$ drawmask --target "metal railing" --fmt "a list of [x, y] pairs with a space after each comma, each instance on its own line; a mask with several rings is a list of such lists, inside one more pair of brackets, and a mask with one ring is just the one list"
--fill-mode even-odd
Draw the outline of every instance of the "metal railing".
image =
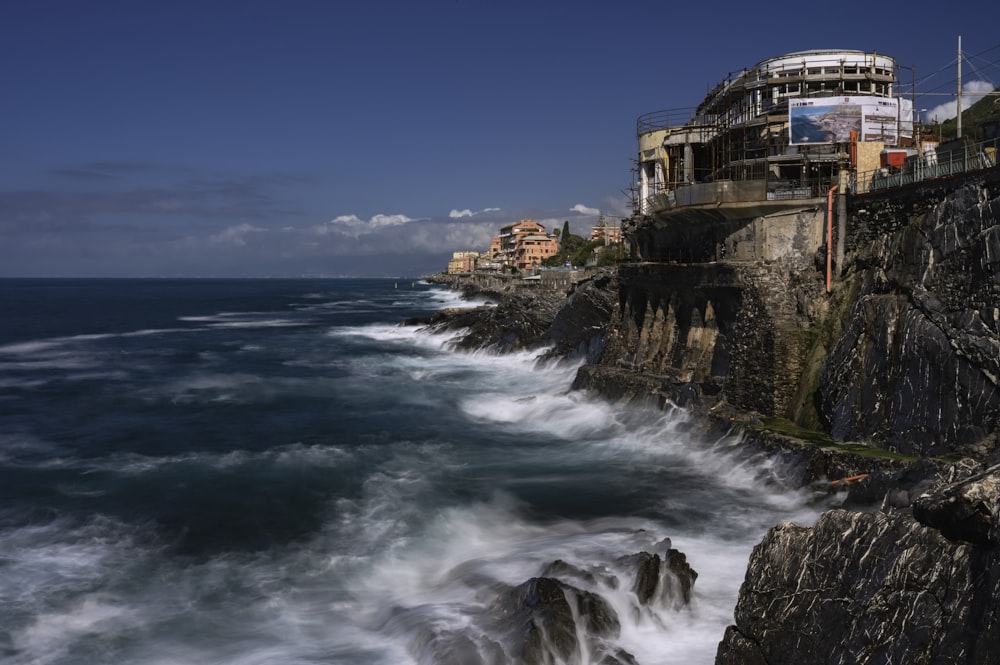
[[774, 201], [787, 201], [816, 198], [824, 195], [829, 188], [831, 182], [825, 178], [802, 182], [794, 182], [759, 179], [717, 181], [709, 183], [695, 183], [678, 186], [646, 197], [641, 203], [640, 212], [647, 214], [689, 206], [701, 205]]
[[938, 147], [937, 151], [908, 157], [901, 167], [888, 167], [856, 174], [849, 186], [851, 193], [865, 193], [903, 186], [917, 182], [985, 169], [996, 166], [1000, 147], [1000, 139], [992, 139], [976, 144], [963, 144], [957, 148], [944, 144]]
[[647, 113], [638, 117], [636, 125], [637, 137], [649, 132], [680, 127], [710, 125], [717, 123], [718, 119], [716, 116], [700, 116], [696, 114], [696, 109], [689, 107], [660, 110]]

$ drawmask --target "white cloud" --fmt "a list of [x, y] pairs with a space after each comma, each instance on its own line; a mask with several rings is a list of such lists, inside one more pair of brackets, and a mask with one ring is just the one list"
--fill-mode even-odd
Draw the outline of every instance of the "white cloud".
[[358, 216], [351, 214], [353, 215], [342, 215], [335, 218], [330, 223], [338, 224], [342, 224], [350, 226], [357, 225], [361, 225], [365, 223]]
[[374, 215], [367, 221], [363, 220], [355, 214], [338, 216], [326, 224], [312, 227], [311, 232], [318, 235], [326, 235], [332, 233], [338, 233], [355, 238], [377, 232], [383, 228], [400, 226], [415, 221], [414, 219], [402, 214], [389, 215], [379, 214]]
[[387, 215], [377, 214], [372, 217], [369, 222], [375, 228], [387, 226], [397, 226], [414, 221], [414, 219], [401, 214], [391, 215]]
[[209, 237], [208, 242], [215, 245], [227, 245], [244, 246], [246, 243], [246, 237], [248, 234], [262, 232], [268, 229], [257, 227], [247, 223], [237, 225], [228, 227], [222, 231]]
[[297, 229], [286, 229], [285, 241], [329, 255], [411, 255], [415, 253], [431, 254], [463, 250], [486, 251], [498, 228], [494, 221], [462, 218], [415, 219], [404, 215], [375, 215], [367, 220], [352, 214], [339, 216], [325, 223]]
[[585, 215], [594, 216], [600, 215], [600, 210], [593, 208], [588, 207], [583, 204], [578, 204], [574, 206], [569, 210]]
[[473, 211], [467, 208], [462, 210], [452, 209], [449, 214], [449, 217], [453, 219], [457, 219], [475, 216], [484, 213], [496, 212], [502, 210], [499, 208], [488, 208], [478, 211]]
[[[963, 110], [967, 109], [981, 99], [985, 94], [993, 91], [996, 86], [986, 81], [968, 81], [962, 86], [963, 91], [962, 104]], [[957, 99], [939, 105], [926, 111], [922, 115], [922, 120], [929, 122], [935, 121], [940, 122], [956, 117]]]

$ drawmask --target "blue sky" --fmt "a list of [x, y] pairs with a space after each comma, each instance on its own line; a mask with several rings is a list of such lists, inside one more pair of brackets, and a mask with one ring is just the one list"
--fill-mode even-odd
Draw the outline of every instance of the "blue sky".
[[753, 16], [751, 4], [742, 3], [596, 2], [307, 2], [67, 1], [33, 0], [7, 3], [0, 17], [0, 276], [220, 276], [419, 275], [441, 270], [453, 250], [484, 249], [500, 225], [526, 217], [586, 234], [598, 214], [626, 215], [637, 115], [663, 108], [692, 107], [728, 73], [784, 53], [817, 48], [875, 49], [914, 69], [919, 91], [941, 93], [916, 100], [918, 109], [953, 102], [958, 35], [969, 60], [963, 67], [963, 80], [1000, 83], [996, 13], [975, 2], [951, 2], [949, 21], [936, 3], [850, 8], [850, 15], [836, 15], [838, 4], [790, 3]]

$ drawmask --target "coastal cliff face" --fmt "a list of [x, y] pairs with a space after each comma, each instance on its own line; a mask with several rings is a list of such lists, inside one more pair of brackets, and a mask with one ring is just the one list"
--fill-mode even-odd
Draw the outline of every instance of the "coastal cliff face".
[[[1000, 169], [987, 172], [851, 199], [845, 258], [832, 292], [827, 295], [816, 252], [803, 252], [771, 261], [727, 261], [692, 264], [647, 262], [621, 266], [617, 274], [576, 286], [563, 307], [547, 309], [524, 343], [553, 345], [550, 354], [586, 359], [573, 385], [618, 400], [650, 398], [757, 422], [757, 416], [779, 416], [836, 441], [861, 443], [862, 454], [781, 441], [784, 437], [759, 428], [746, 433], [749, 445], [796, 462], [803, 469], [801, 483], [871, 473], [847, 492], [844, 508], [825, 513], [812, 528], [783, 524], [772, 528], [752, 554], [734, 618], [718, 648], [717, 665], [781, 663], [1000, 663], [1000, 467], [984, 468], [1000, 459]], [[487, 324], [467, 342], [502, 347], [509, 316], [483, 317]], [[967, 458], [950, 469], [938, 457]], [[921, 456], [918, 463], [885, 452]]]
[[752, 554], [735, 613], [735, 625], [728, 628], [717, 654], [716, 665], [747, 665], [770, 663], [856, 664], [879, 663], [935, 664], [943, 663], [984, 664], [1000, 662], [1000, 552], [997, 525], [1000, 477], [997, 468], [941, 487], [916, 499], [913, 511], [886, 506], [875, 512], [828, 510], [811, 529], [788, 523], [773, 527]]
[[[845, 260], [831, 294], [826, 294], [815, 255], [802, 254], [797, 261], [639, 264], [621, 269], [618, 302], [599, 365], [581, 368], [577, 383], [617, 398], [622, 385], [648, 384], [671, 401], [704, 409], [726, 407], [785, 418], [834, 440], [923, 457], [957, 455], [970, 458], [959, 475], [1000, 460], [997, 438], [1000, 404], [1000, 171], [851, 199]], [[850, 490], [843, 510], [828, 511], [811, 529], [785, 523], [772, 529], [752, 554], [732, 625], [719, 647], [716, 663], [1000, 663], [1000, 479], [995, 468], [964, 492], [943, 484], [913, 500], [934, 483], [942, 464], [929, 462], [904, 472], [874, 472], [881, 460], [867, 457], [871, 476]], [[810, 461], [803, 482], [818, 479], [839, 463], [814, 468]], [[802, 459], [816, 460], [818, 455], [800, 452]]]
[[737, 410], [785, 418], [808, 430], [823, 431], [833, 439], [922, 456], [960, 453], [983, 458], [996, 448], [1000, 406], [1000, 175], [996, 170], [955, 182], [927, 183], [892, 194], [851, 198], [844, 270], [827, 295], [819, 252], [790, 254], [773, 261], [629, 264], [620, 268], [618, 303], [609, 326], [606, 347], [596, 366], [583, 368], [577, 386], [615, 392], [609, 386], [625, 373], [643, 377], [676, 403], [710, 408], [721, 400]]
[[841, 295], [846, 314], [841, 331], [833, 343], [819, 381], [818, 399], [820, 415], [835, 439], [864, 441], [880, 447], [917, 455], [966, 454], [983, 457], [995, 448], [1000, 411], [1000, 200], [995, 176], [971, 180], [952, 192], [940, 185], [917, 189], [892, 197], [859, 197], [848, 241], [852, 249], [848, 277]]
[[738, 410], [778, 416], [800, 408], [800, 378], [808, 365], [812, 338], [808, 330], [819, 309], [823, 285], [812, 254], [805, 253], [765, 262], [719, 262], [696, 264], [666, 263], [640, 263], [620, 266], [618, 300], [610, 325], [604, 351], [596, 365], [582, 368], [576, 386], [614, 394], [613, 384], [622, 380], [645, 381], [673, 402], [687, 406], [710, 408], [723, 400]]
[[[718, 650], [716, 664], [796, 662], [825, 663], [944, 663], [983, 664], [1000, 662], [1000, 468], [975, 471], [996, 461], [1000, 368], [1000, 200], [996, 193], [1000, 174], [992, 172], [954, 183], [935, 183], [889, 195], [858, 198], [849, 230], [847, 276], [816, 323], [816, 346], [824, 363], [812, 368], [817, 416], [834, 438], [922, 456], [957, 454], [967, 458], [946, 473], [965, 477], [955, 482], [941, 482], [915, 499], [897, 480], [867, 479], [856, 488], [853, 505], [869, 509], [827, 511], [811, 529], [787, 523], [772, 528], [751, 557], [734, 618]], [[913, 471], [923, 489], [938, 474]], [[871, 512], [872, 500], [883, 507]]]

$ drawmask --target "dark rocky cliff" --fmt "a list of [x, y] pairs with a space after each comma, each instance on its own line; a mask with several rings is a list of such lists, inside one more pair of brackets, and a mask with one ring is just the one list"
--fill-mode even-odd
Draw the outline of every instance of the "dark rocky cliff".
[[[585, 358], [574, 385], [618, 400], [649, 399], [680, 404], [713, 416], [714, 422], [750, 423], [746, 442], [799, 465], [801, 483], [871, 473], [851, 488], [842, 510], [829, 511], [810, 529], [787, 523], [773, 528], [752, 555], [732, 625], [719, 646], [717, 663], [1000, 663], [1000, 470], [986, 466], [1000, 462], [1000, 169], [850, 199], [846, 259], [830, 294], [825, 291], [818, 253], [803, 252], [776, 260], [630, 264], [575, 287], [561, 305], [562, 293], [538, 307], [540, 318], [524, 317], [533, 297], [479, 316], [462, 344], [500, 348], [550, 345], [549, 355]], [[790, 439], [774, 429], [776, 422], [791, 423], [803, 440]], [[470, 325], [468, 318], [439, 321], [435, 325]]]
[[[829, 511], [810, 529], [787, 523], [773, 528], [752, 555], [735, 614], [717, 653], [717, 665], [756, 663], [997, 663], [1000, 655], [1000, 469], [981, 469], [997, 459], [1000, 359], [1000, 173], [995, 170], [957, 181], [931, 183], [885, 195], [854, 199], [846, 276], [815, 323], [814, 353], [823, 360], [806, 367], [799, 386], [811, 385], [818, 422], [836, 439], [862, 441], [870, 446], [922, 456], [942, 455], [965, 456], [963, 463], [946, 469], [940, 463], [912, 471], [907, 485], [900, 476], [862, 483], [851, 510]], [[926, 491], [913, 501], [919, 487]]]
[[997, 192], [997, 176], [968, 179], [955, 190], [944, 184], [916, 187], [892, 195], [857, 197], [849, 242], [853, 250], [842, 297], [846, 316], [820, 376], [818, 396], [820, 415], [835, 439], [868, 441], [877, 446], [919, 455], [966, 454], [983, 457], [997, 446], [996, 434], [1000, 415], [1000, 199]]
[[688, 406], [711, 408], [721, 401], [738, 410], [786, 420], [840, 442], [852, 442], [916, 456], [957, 454], [985, 457], [996, 447], [1000, 405], [1000, 173], [996, 168], [957, 180], [926, 183], [884, 194], [850, 198], [846, 261], [831, 293], [826, 293], [818, 255], [807, 252], [785, 255], [776, 260], [629, 264], [620, 268], [618, 302], [607, 335], [607, 347], [595, 365], [582, 369], [577, 386], [606, 391], [625, 374], [644, 377]]
[[[617, 279], [614, 271], [600, 270], [566, 288], [546, 288], [537, 285], [519, 286], [487, 278], [481, 281], [469, 277], [460, 284], [467, 296], [486, 297], [495, 303], [471, 309], [451, 309], [440, 312], [431, 317], [406, 321], [410, 325], [422, 325], [434, 330], [463, 330], [453, 344], [460, 349], [488, 349], [499, 352], [547, 348], [543, 355], [544, 360], [574, 360], [595, 361], [604, 348], [607, 323], [614, 307]], [[439, 280], [456, 287], [459, 283], [448, 278]]]
[[983, 665], [1000, 662], [1000, 555], [996, 513], [1000, 503], [1000, 476], [997, 468], [940, 488], [917, 499], [912, 510], [885, 505], [875, 512], [828, 510], [811, 529], [788, 523], [773, 528], [752, 554], [735, 613], [735, 625], [729, 627], [717, 653], [717, 665], [794, 663], [831, 664], [905, 663], [909, 665], [952, 663]]

